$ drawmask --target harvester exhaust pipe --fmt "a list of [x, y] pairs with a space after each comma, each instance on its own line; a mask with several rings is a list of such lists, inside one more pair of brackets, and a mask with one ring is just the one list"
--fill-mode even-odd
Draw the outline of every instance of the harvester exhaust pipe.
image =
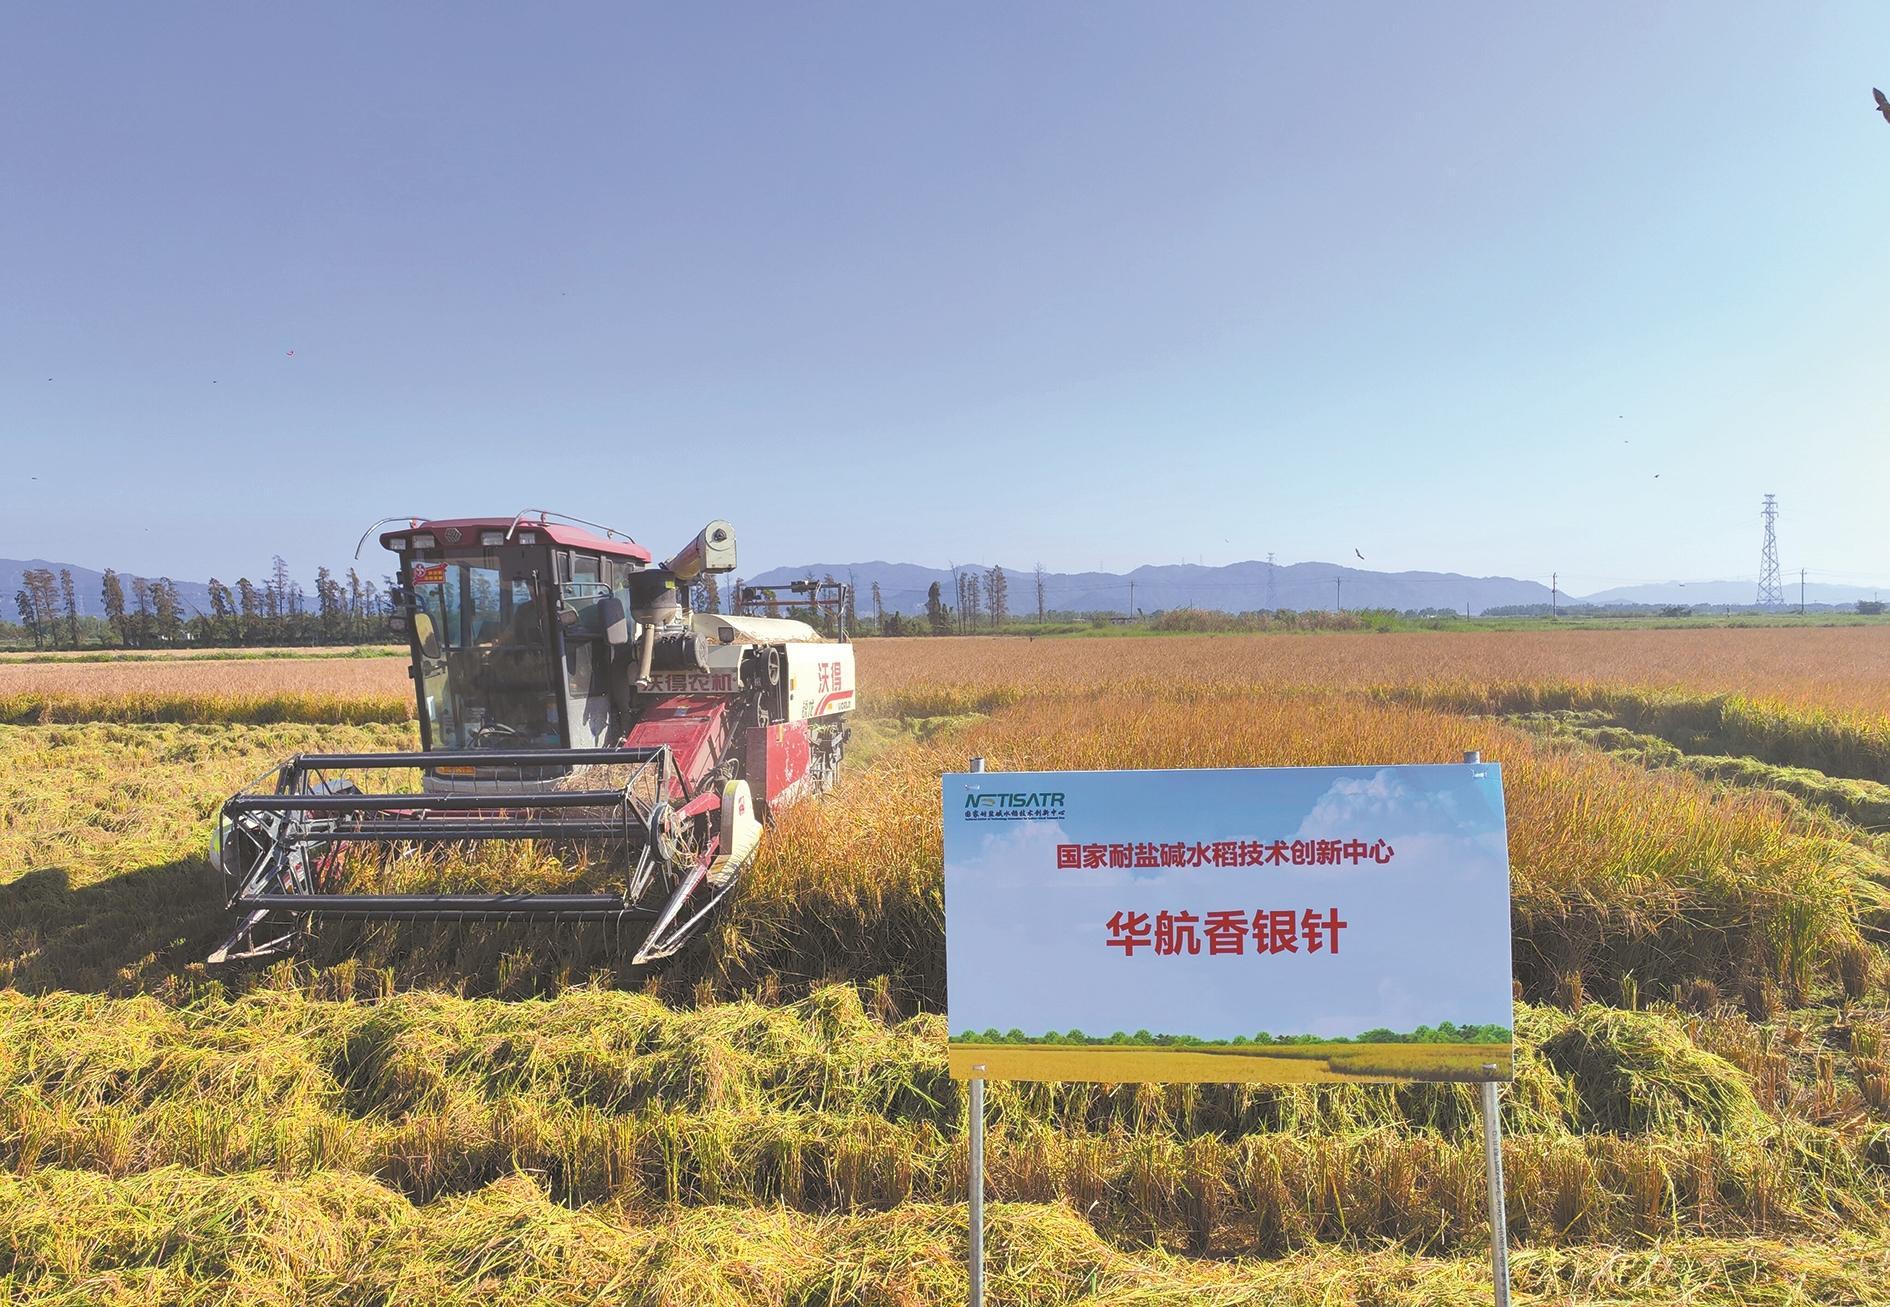
[[655, 623], [640, 614], [641, 625], [639, 658], [635, 685], [638, 690], [647, 689], [650, 683], [656, 630]]

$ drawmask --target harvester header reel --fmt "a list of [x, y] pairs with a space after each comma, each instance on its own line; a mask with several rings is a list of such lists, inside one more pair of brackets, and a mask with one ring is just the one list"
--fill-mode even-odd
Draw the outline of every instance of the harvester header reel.
[[[737, 781], [677, 806], [668, 800], [677, 774], [668, 748], [595, 750], [390, 754], [299, 755], [224, 804], [210, 855], [229, 887], [229, 905], [242, 916], [236, 931], [209, 959], [212, 963], [271, 956], [291, 950], [313, 919], [600, 922], [649, 926], [633, 963], [644, 964], [672, 956], [730, 887], [760, 834], [746, 786]], [[485, 841], [525, 842], [579, 880], [613, 879], [612, 888], [536, 893], [455, 891], [442, 883], [465, 852]], [[480, 779], [463, 792], [390, 793], [365, 790], [366, 775], [404, 768], [445, 775], [477, 769]]]

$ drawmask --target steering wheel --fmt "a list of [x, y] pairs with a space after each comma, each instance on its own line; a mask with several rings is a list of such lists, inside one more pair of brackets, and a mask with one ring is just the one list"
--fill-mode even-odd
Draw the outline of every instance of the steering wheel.
[[497, 734], [514, 739], [523, 738], [523, 732], [505, 723], [497, 721], [488, 721], [476, 729], [473, 734], [476, 748], [481, 746], [489, 734]]

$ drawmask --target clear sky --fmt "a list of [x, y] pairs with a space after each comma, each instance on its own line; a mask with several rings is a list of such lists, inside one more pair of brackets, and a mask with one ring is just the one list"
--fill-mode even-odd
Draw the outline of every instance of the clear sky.
[[344, 561], [367, 521], [391, 512], [454, 515], [542, 505], [619, 524], [664, 551], [713, 515], [737, 522], [745, 571], [791, 562], [979, 560], [1067, 569], [1266, 556], [1548, 577], [1579, 593], [1619, 581], [1756, 574], [1761, 493], [1780, 494], [1782, 560], [1821, 579], [1890, 580], [1881, 506], [1890, 464], [1890, 126], [1871, 110], [1870, 87], [1890, 84], [1890, 5], [1670, 4], [390, 5], [11, 5], [0, 28], [0, 553], [192, 578]]

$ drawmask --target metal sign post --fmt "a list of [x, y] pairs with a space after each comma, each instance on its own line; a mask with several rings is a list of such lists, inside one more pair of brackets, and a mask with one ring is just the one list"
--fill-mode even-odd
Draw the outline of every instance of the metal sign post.
[[[1491, 1239], [1495, 1307], [1510, 1307], [1510, 1282], [1507, 1257], [1506, 1199], [1502, 1163], [1499, 1094], [1496, 1080], [1497, 1064], [1492, 1063], [1482, 1066], [1486, 1077], [1480, 1085]], [[1471, 764], [1481, 763], [1480, 751], [1471, 750], [1464, 753], [1464, 763]]]
[[[983, 1205], [984, 1189], [984, 1102], [985, 1081], [982, 1075], [974, 1075], [969, 1081], [969, 1307], [984, 1307]], [[979, 774], [985, 770], [985, 758], [972, 757], [969, 764], [969, 771]], [[981, 1063], [972, 1069], [981, 1073], [985, 1068]]]
[[[1510, 1304], [1498, 1086], [1514, 1074], [1513, 927], [1502, 767], [1468, 751], [1460, 763], [1187, 770], [989, 772], [983, 757], [940, 779], [949, 1023], [946, 1052], [952, 1077], [967, 1082], [968, 1304], [984, 1307], [986, 1090], [988, 1079], [1036, 1081], [1295, 1083], [1349, 1079], [1342, 1062], [1381, 1049], [1398, 1056], [1399, 1080], [1477, 1083], [1486, 1143], [1495, 1303]], [[1460, 1034], [1448, 1044], [1397, 1033], [1396, 1023], [1450, 1015]], [[1412, 939], [1452, 932], [1452, 965], [1438, 969], [1411, 953]], [[1334, 1027], [1333, 995], [1369, 996], [1349, 1011], [1349, 1027]], [[1436, 827], [1440, 807], [1457, 814], [1446, 831]]]
[[[1494, 1079], [1485, 1079], [1480, 1086], [1489, 1199], [1493, 1277], [1496, 1307], [1510, 1307], [1510, 1286], [1507, 1256], [1506, 1206], [1502, 1165], [1498, 1084]], [[1489, 1064], [1483, 1069], [1492, 1077], [1496, 1072], [1496, 1064]]]

